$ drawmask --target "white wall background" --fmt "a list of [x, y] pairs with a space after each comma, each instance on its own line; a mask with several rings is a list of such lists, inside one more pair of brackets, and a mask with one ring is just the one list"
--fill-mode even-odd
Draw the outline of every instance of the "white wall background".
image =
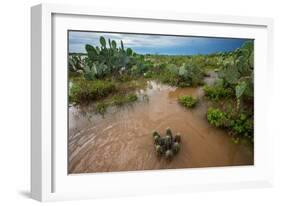
[[[0, 29], [0, 105], [0, 196], [0, 205], [37, 205], [39, 203], [29, 198], [30, 146], [30, 6], [47, 1], [27, 0], [2, 0], [0, 10]], [[48, 203], [46, 204], [73, 205], [142, 205], [148, 204], [155, 205], [170, 205], [174, 204], [185, 205], [225, 205], [229, 206], [236, 205], [281, 205], [281, 186], [280, 182], [281, 170], [281, 156], [280, 152], [281, 140], [280, 124], [281, 86], [280, 57], [281, 37], [281, 17], [279, 1], [269, 0], [234, 0], [230, 1], [222, 0], [181, 0], [172, 0], [168, 1], [160, 0], [58, 0], [52, 0], [47, 2], [62, 3], [81, 4], [95, 6], [109, 6], [117, 9], [123, 7], [144, 10], [156, 10], [167, 11], [167, 17], [171, 11], [213, 14], [222, 14], [246, 16], [261, 16], [274, 18], [275, 22], [274, 40], [275, 76], [274, 82], [275, 86], [275, 90], [274, 103], [275, 107], [271, 108], [274, 113], [272, 116], [272, 130], [276, 134], [275, 149], [275, 177], [276, 187], [269, 189], [247, 189], [236, 191], [224, 191], [195, 193], [172, 195], [164, 195], [91, 200], [85, 200], [77, 202], [68, 202]]]

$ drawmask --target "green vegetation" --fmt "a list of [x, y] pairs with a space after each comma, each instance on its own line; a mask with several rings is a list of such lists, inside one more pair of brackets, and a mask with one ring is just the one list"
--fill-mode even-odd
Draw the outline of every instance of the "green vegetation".
[[236, 135], [242, 135], [244, 137], [251, 139], [252, 142], [253, 140], [253, 122], [251, 118], [246, 114], [243, 114], [243, 113], [238, 116], [234, 118], [233, 119], [232, 124], [229, 125], [232, 130], [232, 132]]
[[131, 103], [137, 101], [138, 97], [134, 94], [130, 94], [126, 95], [116, 95], [112, 97], [112, 99], [111, 104], [114, 105], [121, 106], [127, 103]]
[[145, 79], [152, 79], [169, 85], [182, 87], [195, 86], [202, 84], [204, 76], [204, 72], [199, 66], [203, 56], [196, 56], [192, 58], [185, 56], [174, 57], [172, 56], [145, 55], [140, 55], [135, 53], [129, 48], [125, 48], [121, 40], [119, 48], [116, 41], [108, 39], [108, 40], [101, 36], [100, 39], [100, 46], [85, 45], [86, 55], [80, 54], [69, 54], [69, 76], [72, 83], [69, 93], [69, 98], [70, 102], [79, 103], [87, 103], [93, 101], [102, 101], [109, 96], [113, 96], [111, 98], [113, 103], [96, 106], [97, 111], [105, 112], [108, 105], [123, 105], [130, 102], [136, 101], [137, 97], [131, 94], [128, 95], [128, 92], [132, 93], [138, 88], [145, 85]]
[[198, 101], [198, 99], [191, 96], [186, 95], [184, 96], [180, 96], [178, 100], [180, 104], [184, 106], [184, 107], [191, 108], [195, 107]]
[[[220, 69], [218, 72], [218, 78], [216, 82], [213, 86], [205, 86], [204, 88], [205, 96], [211, 100], [216, 109], [210, 107], [207, 113], [207, 118], [210, 124], [217, 127], [225, 128], [235, 138], [235, 142], [239, 142], [239, 138], [245, 138], [253, 142], [254, 127], [253, 126], [254, 119], [253, 110], [253, 80], [254, 72], [253, 57], [254, 53], [253, 48], [253, 42], [245, 42], [242, 47], [232, 52], [223, 55], [223, 59], [217, 63]], [[231, 106], [226, 108], [226, 103]], [[221, 102], [218, 104], [218, 99]]]
[[73, 83], [72, 87], [70, 89], [69, 97], [71, 102], [80, 103], [87, 102], [93, 100], [98, 100], [103, 98], [116, 91], [116, 88], [114, 84], [108, 81], [96, 80], [98, 81], [89, 81], [81, 79], [76, 79]]
[[225, 98], [230, 98], [233, 93], [231, 88], [225, 88], [221, 86], [209, 86], [205, 85], [203, 88], [204, 92], [205, 92], [205, 96], [212, 100], [216, 100], [215, 101]]
[[242, 113], [238, 114], [234, 112], [225, 112], [219, 109], [209, 108], [207, 114], [207, 118], [210, 124], [214, 126], [219, 127], [226, 128], [229, 132], [231, 134], [235, 137], [243, 137], [249, 139], [252, 143], [253, 139], [253, 121], [251, 116], [245, 113]]
[[109, 105], [103, 102], [98, 102], [96, 105], [96, 112], [100, 114], [104, 114], [106, 112], [107, 108]]
[[207, 114], [207, 118], [210, 124], [217, 127], [223, 127], [225, 124], [227, 119], [226, 117], [226, 113], [218, 109], [210, 108], [209, 107]]
[[85, 60], [84, 73], [85, 79], [92, 80], [114, 75], [118, 76], [123, 73], [125, 73], [134, 63], [133, 52], [129, 47], [125, 50], [122, 40], [121, 45], [118, 49], [116, 41], [108, 39], [108, 48], [105, 38], [101, 36], [100, 41], [101, 47], [95, 47], [87, 44], [85, 47], [87, 52], [87, 56]]
[[156, 152], [160, 157], [163, 156], [170, 161], [180, 150], [181, 135], [178, 132], [174, 137], [170, 128], [168, 128], [166, 129], [166, 133], [165, 135], [161, 137], [161, 135], [156, 131], [153, 132], [152, 136], [154, 140], [155, 150]]
[[163, 83], [169, 84], [173, 86], [185, 87], [192, 86], [197, 86], [203, 84], [203, 80], [204, 74], [202, 70], [195, 64], [191, 61], [190, 62], [182, 63], [182, 65], [178, 66], [174, 64], [169, 64], [165, 65], [161, 72], [159, 74], [157, 78]]
[[[69, 71], [69, 77], [71, 84], [69, 91], [69, 101], [73, 103], [80, 104], [94, 102], [96, 113], [104, 114], [109, 106], [123, 106], [141, 99], [137, 97], [136, 90], [145, 87], [148, 80], [153, 80], [176, 87], [197, 87], [204, 84], [204, 77], [208, 78], [210, 73], [217, 74], [216, 81], [212, 84], [205, 85], [203, 89], [205, 97], [201, 101], [207, 101], [209, 108], [206, 115], [209, 123], [214, 126], [225, 129], [235, 138], [243, 138], [250, 139], [253, 143], [253, 87], [254, 68], [253, 61], [254, 54], [252, 41], [247, 42], [240, 48], [232, 52], [223, 52], [207, 55], [179, 56], [159, 55], [143, 55], [135, 53], [132, 49], [126, 48], [121, 40], [119, 45], [116, 41], [108, 39], [100, 36], [100, 46], [85, 45], [86, 54], [69, 54], [69, 59], [68, 63]], [[191, 108], [195, 107], [199, 100], [191, 96], [184, 95], [178, 98], [178, 102], [185, 107]], [[168, 158], [174, 153], [174, 149], [170, 151], [165, 150], [165, 154]], [[156, 145], [156, 150], [164, 154], [160, 143]]]

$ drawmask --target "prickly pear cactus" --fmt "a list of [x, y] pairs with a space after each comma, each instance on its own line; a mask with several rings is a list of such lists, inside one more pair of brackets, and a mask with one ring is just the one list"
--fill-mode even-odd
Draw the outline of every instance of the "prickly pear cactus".
[[100, 38], [100, 43], [105, 49], [106, 45], [106, 41], [104, 37], [102, 35]]
[[166, 134], [162, 136], [156, 131], [153, 132], [152, 135], [154, 142], [155, 150], [158, 156], [162, 156], [166, 159], [168, 160], [172, 160], [173, 158], [180, 150], [181, 135], [179, 133], [175, 133], [177, 134], [173, 136], [172, 130], [169, 128], [166, 129]]

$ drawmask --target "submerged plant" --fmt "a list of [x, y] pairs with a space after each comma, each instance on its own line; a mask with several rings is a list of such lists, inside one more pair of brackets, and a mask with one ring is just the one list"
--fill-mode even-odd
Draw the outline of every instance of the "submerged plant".
[[172, 134], [172, 130], [169, 128], [166, 129], [166, 133], [165, 135], [161, 137], [161, 135], [156, 131], [153, 132], [152, 135], [153, 136], [156, 153], [160, 156], [164, 156], [166, 159], [170, 160], [179, 152], [180, 148], [181, 137], [179, 133], [177, 133], [174, 137]]
[[198, 101], [198, 99], [191, 96], [185, 95], [184, 96], [180, 96], [178, 100], [180, 104], [184, 106], [184, 107], [191, 108], [195, 107]]
[[129, 95], [117, 94], [119, 95], [114, 95], [112, 98], [111, 104], [114, 105], [121, 106], [127, 103], [132, 103], [136, 101], [137, 101], [138, 98], [136, 94], [127, 94]]
[[101, 103], [97, 103], [96, 106], [96, 112], [100, 114], [104, 115], [107, 109], [108, 105], [106, 103], [100, 102]]

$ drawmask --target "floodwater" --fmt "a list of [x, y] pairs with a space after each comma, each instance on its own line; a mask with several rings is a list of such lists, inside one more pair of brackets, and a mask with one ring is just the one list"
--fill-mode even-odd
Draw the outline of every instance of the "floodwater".
[[[69, 166], [68, 170], [70, 174], [77, 173], [83, 173], [144, 170], [188, 168], [243, 165], [253, 165], [253, 150], [242, 144], [235, 144], [231, 141], [231, 137], [223, 130], [210, 126], [206, 118], [206, 114], [208, 106], [206, 101], [199, 101], [198, 105], [193, 109], [187, 109], [178, 104], [177, 98], [182, 95], [191, 95], [202, 100], [203, 96], [203, 91], [201, 87], [193, 88], [178, 88], [160, 84], [154, 81], [149, 81], [146, 88], [137, 92], [141, 100], [134, 104], [121, 107], [111, 107], [104, 116], [94, 113], [92, 105], [84, 106], [69, 106], [69, 138], [68, 142], [69, 156]], [[152, 131], [156, 130], [163, 134], [168, 126], [175, 132], [180, 132], [182, 136], [181, 149], [179, 153], [170, 161], [158, 157], [155, 151], [152, 135]], [[210, 76], [204, 79], [207, 84], [212, 84], [215, 78], [215, 73], [211, 73]]]

